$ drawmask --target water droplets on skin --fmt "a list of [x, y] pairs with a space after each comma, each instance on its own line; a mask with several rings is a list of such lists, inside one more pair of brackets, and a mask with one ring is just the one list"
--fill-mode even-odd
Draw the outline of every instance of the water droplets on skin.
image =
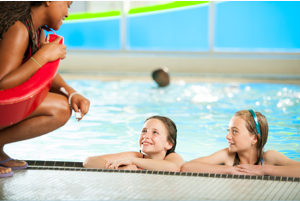
[[4, 150], [13, 157], [21, 159], [50, 160], [83, 161], [87, 156], [128, 151], [139, 151], [138, 142], [140, 131], [146, 118], [153, 115], [161, 115], [170, 117], [176, 124], [178, 129], [177, 152], [187, 161], [202, 156], [208, 155], [227, 146], [226, 136], [228, 124], [233, 114], [238, 110], [252, 108], [263, 113], [267, 117], [270, 128], [269, 133], [269, 138], [266, 149], [271, 148], [279, 151], [284, 150], [287, 156], [300, 161], [299, 136], [300, 92], [300, 86], [294, 85], [251, 83], [187, 83], [183, 80], [176, 82], [165, 88], [159, 88], [152, 82], [132, 81], [108, 82], [84, 81], [69, 81], [68, 83], [91, 100], [90, 112], [79, 122], [73, 117], [61, 128], [41, 137], [7, 145]]

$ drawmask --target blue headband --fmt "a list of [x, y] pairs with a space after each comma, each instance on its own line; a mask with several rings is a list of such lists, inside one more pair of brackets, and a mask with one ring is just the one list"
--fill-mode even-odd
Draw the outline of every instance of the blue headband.
[[261, 138], [261, 134], [259, 124], [258, 119], [255, 113], [252, 109], [247, 110], [251, 113], [254, 120], [256, 126], [256, 130], [257, 132], [260, 136]]

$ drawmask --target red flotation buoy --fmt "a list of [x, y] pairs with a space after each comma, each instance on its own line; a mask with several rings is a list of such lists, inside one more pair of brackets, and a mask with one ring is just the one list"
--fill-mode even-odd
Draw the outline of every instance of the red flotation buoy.
[[[21, 121], [31, 114], [44, 99], [47, 95], [51, 87], [52, 81], [57, 72], [60, 61], [59, 59], [48, 63], [41, 67], [35, 74], [22, 84], [10, 89], [0, 90], [0, 127], [4, 127], [12, 125]], [[54, 34], [49, 34], [49, 42], [51, 42], [57, 38], [58, 36]], [[63, 38], [60, 42], [62, 44], [63, 42]]]

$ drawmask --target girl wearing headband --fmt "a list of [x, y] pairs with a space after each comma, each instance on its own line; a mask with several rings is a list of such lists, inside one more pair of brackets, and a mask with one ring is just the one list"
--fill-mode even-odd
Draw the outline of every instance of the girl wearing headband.
[[228, 133], [226, 137], [229, 144], [229, 147], [216, 152], [209, 156], [198, 158], [186, 163], [182, 166], [181, 171], [186, 172], [203, 172], [207, 173], [230, 174], [264, 175], [277, 176], [300, 177], [300, 162], [293, 160], [274, 150], [263, 152], [263, 148], [267, 141], [268, 133], [268, 124], [265, 116], [259, 112], [255, 112], [252, 110], [243, 110], [235, 113], [229, 124]]
[[147, 118], [142, 129], [139, 140], [140, 152], [123, 152], [114, 154], [110, 154], [98, 156], [88, 157], [82, 165], [87, 168], [118, 169], [136, 170], [141, 169], [155, 170], [170, 171], [178, 172], [184, 161], [179, 154], [175, 153], [176, 142], [177, 136], [177, 129], [175, 123], [170, 119], [166, 117], [160, 116], [154, 116]]

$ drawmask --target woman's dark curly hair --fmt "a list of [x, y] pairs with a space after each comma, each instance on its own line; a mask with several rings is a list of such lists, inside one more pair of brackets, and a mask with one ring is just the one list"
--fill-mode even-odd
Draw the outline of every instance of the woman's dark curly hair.
[[7, 32], [10, 27], [17, 21], [21, 21], [24, 25], [30, 29], [28, 30], [30, 39], [33, 45], [33, 50], [31, 51], [35, 52], [38, 48], [38, 45], [36, 41], [36, 30], [33, 29], [33, 27], [31, 15], [31, 7], [36, 6], [40, 6], [45, 2], [39, 1], [32, 1], [34, 2], [26, 1], [0, 1], [0, 40], [1, 40], [4, 33]]

